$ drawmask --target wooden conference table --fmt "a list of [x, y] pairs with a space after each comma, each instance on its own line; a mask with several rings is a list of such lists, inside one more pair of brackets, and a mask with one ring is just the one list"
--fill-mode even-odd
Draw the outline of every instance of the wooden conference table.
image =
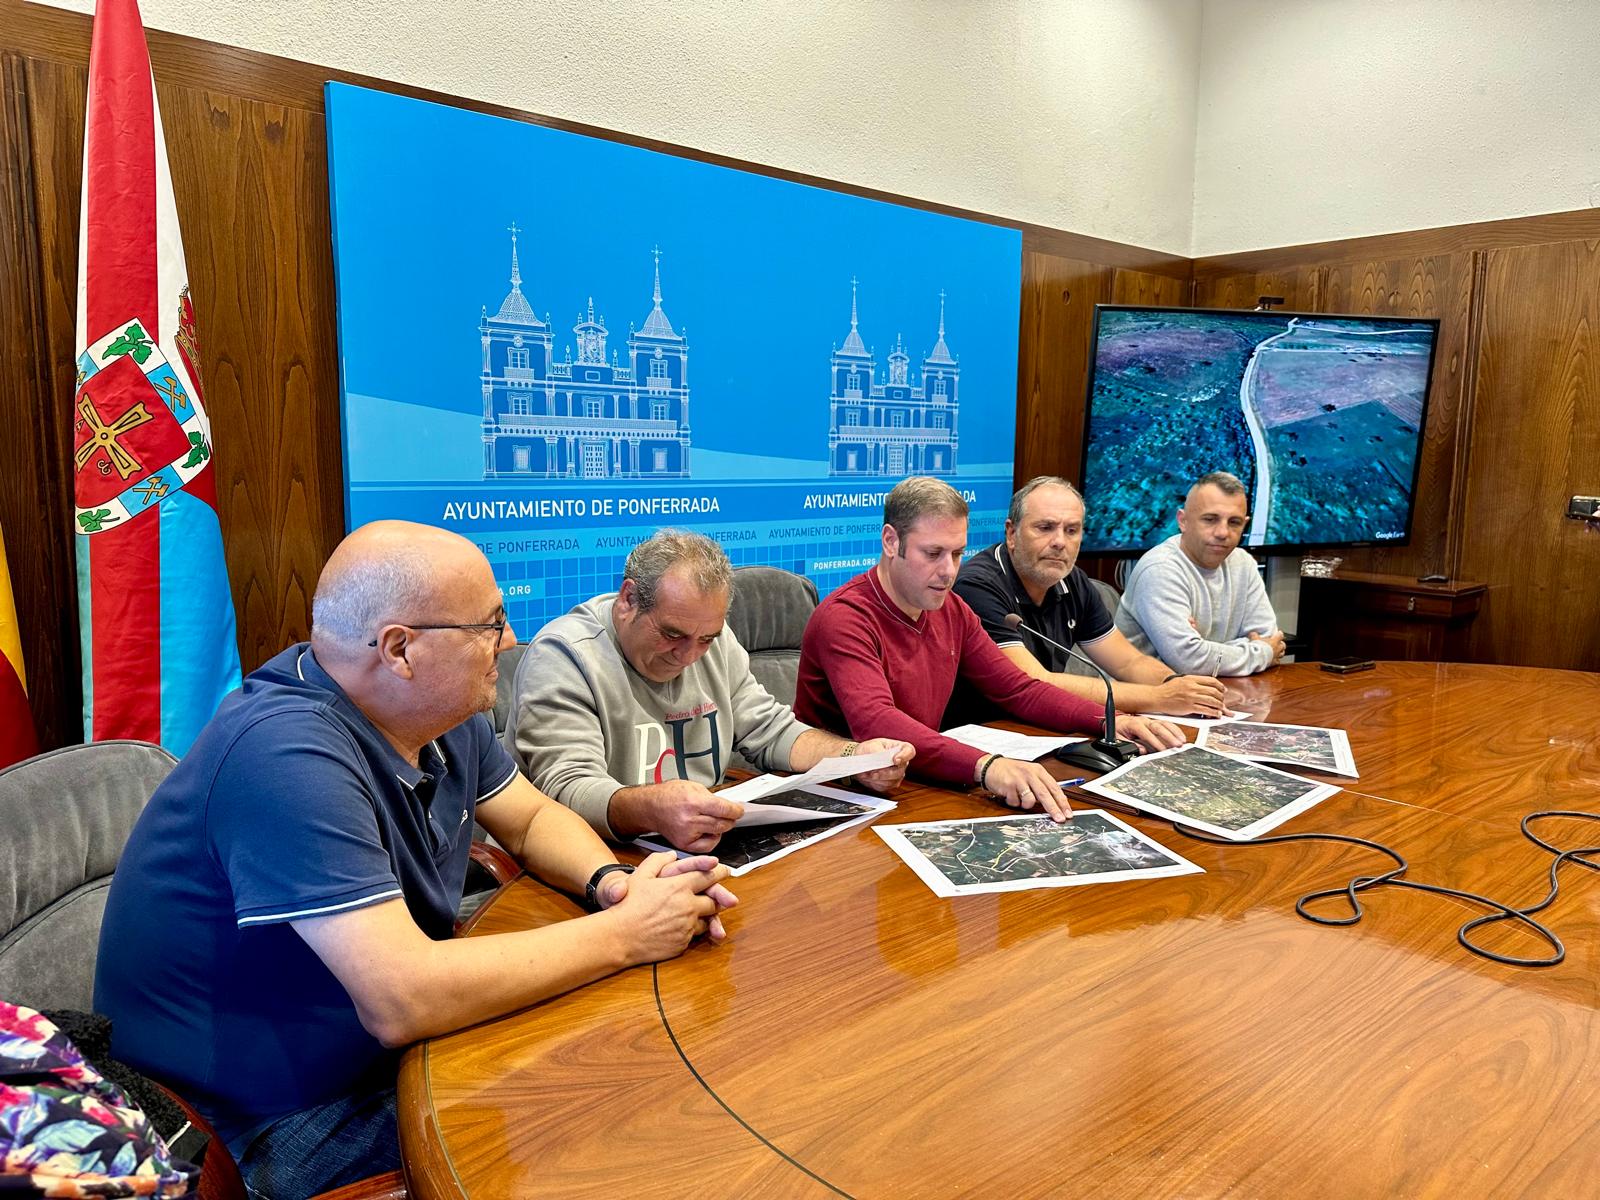
[[[1131, 822], [1206, 870], [1171, 879], [938, 900], [866, 825], [732, 881], [741, 899], [724, 946], [699, 945], [659, 969], [637, 968], [499, 1021], [413, 1047], [401, 1068], [401, 1133], [413, 1198], [653, 1195], [812, 1197], [1242, 1196], [1246, 1197], [1589, 1196], [1600, 1194], [1600, 877], [1574, 864], [1563, 868], [1561, 898], [1543, 917], [1567, 943], [1566, 962], [1544, 970], [1503, 966], [1468, 955], [1455, 941], [1457, 927], [1481, 909], [1392, 888], [1368, 896], [1366, 921], [1353, 928], [1320, 928], [1294, 915], [1296, 897], [1390, 865], [1372, 852], [1325, 842], [1217, 847], [1179, 837], [1164, 822], [1136, 815]], [[1489, 893], [1520, 906], [1543, 897], [1551, 858], [1518, 835], [1519, 816], [1544, 807], [1600, 811], [1600, 675], [1517, 668], [1385, 663], [1343, 678], [1302, 663], [1229, 685], [1262, 720], [1348, 728], [1361, 780], [1277, 830], [1342, 832], [1386, 842], [1411, 860], [1411, 878]], [[501, 893], [475, 929], [486, 934], [574, 914], [574, 903], [523, 877]], [[888, 822], [997, 814], [994, 802], [936, 789], [905, 787]], [[1600, 825], [1558, 819], [1541, 831], [1562, 848], [1600, 844]], [[1548, 949], [1528, 934], [1494, 933], [1482, 940], [1509, 953], [1538, 956]]]

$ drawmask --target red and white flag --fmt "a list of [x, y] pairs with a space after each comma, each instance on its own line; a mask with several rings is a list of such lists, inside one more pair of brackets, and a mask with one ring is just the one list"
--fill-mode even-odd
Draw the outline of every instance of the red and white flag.
[[76, 354], [78, 373], [73, 409], [77, 555], [86, 739], [138, 738], [182, 754], [240, 676], [234, 617], [218, 520], [210, 425], [201, 394], [198, 345], [181, 238], [146, 41], [135, 0], [99, 0], [94, 21], [85, 137]]

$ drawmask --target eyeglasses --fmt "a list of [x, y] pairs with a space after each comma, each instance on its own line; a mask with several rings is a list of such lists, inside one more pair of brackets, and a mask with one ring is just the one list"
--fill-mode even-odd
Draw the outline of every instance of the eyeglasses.
[[[495, 635], [495, 644], [499, 643], [509, 622], [509, 618], [503, 614], [497, 621], [485, 623], [429, 624], [405, 625], [404, 627], [415, 631], [430, 630], [461, 630], [475, 632], [493, 630]], [[374, 638], [367, 643], [370, 649], [378, 646], [378, 639]]]

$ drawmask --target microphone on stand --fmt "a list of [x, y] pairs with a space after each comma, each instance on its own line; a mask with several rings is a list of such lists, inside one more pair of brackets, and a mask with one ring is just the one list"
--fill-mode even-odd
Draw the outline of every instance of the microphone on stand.
[[1018, 613], [1009, 613], [1002, 619], [1009, 628], [1029, 633], [1092, 668], [1104, 682], [1106, 689], [1104, 726], [1102, 736], [1090, 742], [1081, 742], [1062, 747], [1052, 753], [1055, 758], [1068, 764], [1102, 773], [1113, 771], [1141, 753], [1139, 747], [1134, 743], [1117, 739], [1115, 735], [1115, 706], [1111, 678], [1097, 663], [1068, 646], [1063, 645], [1025, 624]]

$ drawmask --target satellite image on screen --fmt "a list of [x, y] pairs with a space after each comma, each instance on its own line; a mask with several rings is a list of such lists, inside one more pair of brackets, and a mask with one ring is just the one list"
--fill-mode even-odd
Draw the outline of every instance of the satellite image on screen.
[[1090, 389], [1083, 478], [1089, 507], [1084, 551], [1143, 551], [1177, 531], [1173, 516], [1191, 482], [1211, 470], [1230, 470], [1244, 482], [1251, 497], [1252, 522], [1244, 544], [1267, 547], [1400, 542], [1408, 534], [1416, 469], [1436, 331], [1435, 322], [1294, 314], [1109, 308], [1099, 310]]

